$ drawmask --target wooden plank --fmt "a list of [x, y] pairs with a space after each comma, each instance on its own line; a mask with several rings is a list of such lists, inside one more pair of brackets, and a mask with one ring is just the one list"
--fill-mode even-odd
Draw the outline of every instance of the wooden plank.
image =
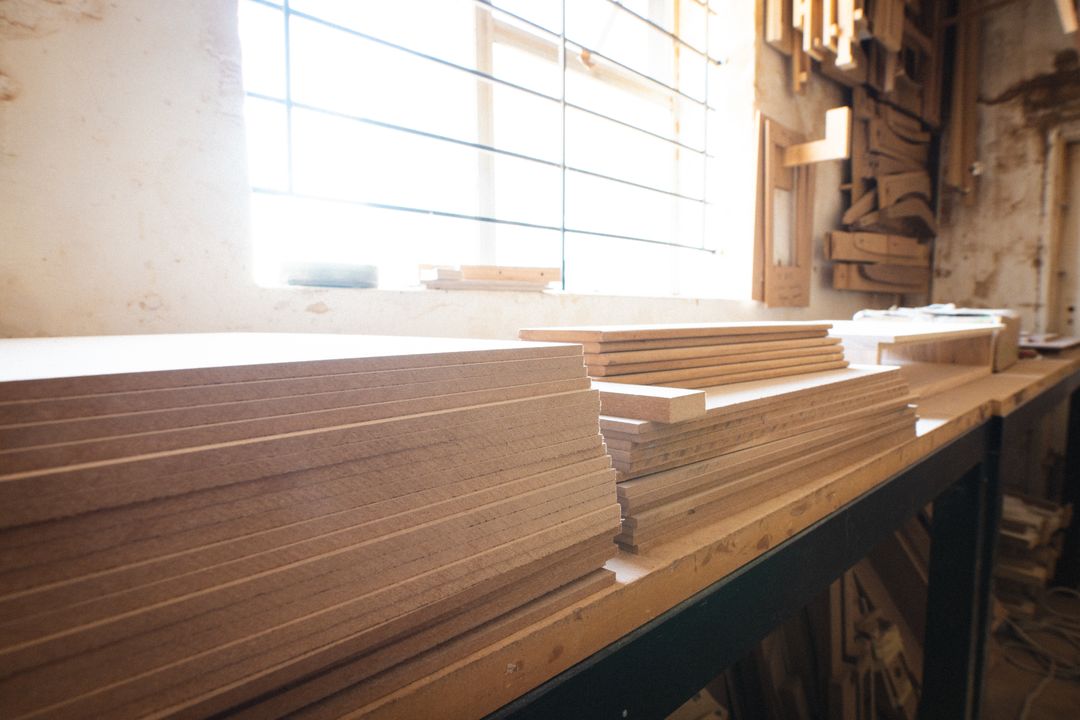
[[71, 338], [0, 339], [0, 402], [20, 400], [313, 376], [319, 374], [353, 373], [575, 355], [577, 348], [548, 343], [531, 345], [513, 341], [500, 341], [406, 337], [304, 334], [223, 333], [217, 334], [118, 336]]
[[920, 243], [916, 238], [885, 234], [833, 231], [828, 234], [825, 249], [827, 260], [929, 267], [931, 254], [929, 244]]
[[847, 208], [843, 214], [840, 222], [845, 225], [851, 225], [857, 222], [861, 218], [872, 212], [877, 205], [876, 192], [874, 189], [862, 195]]
[[[122, 644], [115, 644], [0, 681], [5, 698], [11, 698], [10, 711], [16, 715], [40, 708], [60, 697], [76, 696], [111, 680], [114, 684], [80, 698], [80, 708], [87, 713], [107, 714], [139, 697], [135, 693], [145, 686], [147, 673], [167, 672], [174, 683], [194, 678], [197, 687], [204, 687], [208, 674], [219, 687], [235, 680], [238, 675], [262, 668], [268, 668], [280, 661], [282, 650], [295, 657], [299, 648], [295, 643], [308, 632], [303, 648], [318, 648], [324, 643], [319, 634], [337, 638], [336, 643], [352, 642], [355, 653], [357, 641], [365, 632], [343, 624], [333, 633], [326, 632], [328, 618], [315, 615], [300, 623], [283, 626], [281, 632], [246, 638], [244, 647], [252, 660], [239, 664], [235, 662], [237, 648], [233, 648], [232, 659], [225, 653], [205, 654], [165, 665], [178, 649], [203, 636], [185, 636], [186, 643], [162, 643], [153, 633], [139, 640], [145, 650], [136, 653]], [[453, 563], [426, 577], [424, 583], [408, 582], [386, 591], [378, 603], [368, 595], [354, 596], [336, 613], [339, 623], [347, 617], [370, 627], [372, 622], [391, 613], [399, 616], [409, 608], [452, 593], [458, 589], [499, 574], [494, 565], [465, 574], [469, 564]], [[610, 514], [606, 509], [536, 534], [536, 538], [579, 537], [581, 531], [571, 532], [574, 527], [596, 527], [594, 518], [610, 518], [617, 522], [618, 513]], [[149, 698], [142, 696], [143, 713], [154, 707], [162, 709], [176, 703], [187, 688], [174, 685]], [[511, 542], [497, 555], [519, 566], [527, 565], [531, 556], [519, 550], [531, 540], [523, 538]], [[64, 694], [25, 692], [30, 688], [49, 688], [62, 681]], [[227, 627], [234, 635], [245, 623], [233, 622], [229, 625], [216, 625], [215, 636]], [[208, 629], [218, 618], [209, 614], [199, 622]], [[131, 668], [136, 662], [143, 676], [134, 678]], [[270, 652], [269, 642], [279, 643], [277, 652]], [[103, 662], [117, 653], [118, 662]]]
[[621, 384], [593, 381], [593, 388], [600, 392], [601, 411], [607, 414], [666, 423], [680, 422], [705, 415], [705, 392], [699, 391]]
[[783, 152], [783, 166], [787, 168], [831, 160], [846, 159], [850, 156], [852, 115], [851, 108], [845, 106], [829, 109], [825, 116], [825, 139], [786, 146]]
[[848, 365], [847, 361], [840, 360], [829, 362], [823, 362], [806, 365], [771, 369], [704, 378], [683, 380], [660, 384], [674, 387], [695, 388], [700, 388], [772, 378], [844, 368]]
[[[615, 574], [605, 570], [597, 570], [587, 576], [538, 597], [528, 588], [512, 587], [512, 593], [501, 594], [485, 604], [432, 629], [409, 638], [410, 646], [427, 651], [417, 652], [387, 672], [375, 675], [381, 666], [391, 665], [392, 660], [365, 656], [351, 660], [299, 685], [284, 686], [270, 678], [260, 683], [275, 694], [254, 704], [228, 713], [229, 717], [257, 719], [295, 714], [294, 717], [310, 717], [314, 713], [342, 714], [350, 708], [372, 702], [418, 678], [428, 675], [506, 637], [531, 624], [612, 586]], [[474, 617], [493, 614], [490, 608], [507, 607], [512, 610], [482, 624], [477, 623]], [[187, 709], [191, 713], [206, 714], [206, 706], [204, 701]], [[520, 597], [533, 597], [532, 601], [519, 607], [513, 603]], [[476, 628], [462, 634], [461, 628], [476, 623]], [[215, 705], [225, 704], [215, 698]], [[449, 641], [438, 641], [448, 635]]]
[[892, 205], [864, 215], [852, 223], [856, 228], [867, 230], [876, 230], [899, 234], [913, 234], [925, 237], [934, 237], [937, 233], [936, 222], [932, 211], [926, 201], [916, 196], [911, 196]]
[[1065, 34], [1075, 34], [1080, 26], [1080, 22], [1078, 22], [1076, 6], [1074, 0], [1054, 0], [1062, 26], [1063, 30]]
[[[708, 418], [740, 416], [762, 408], [785, 403], [791, 395], [797, 393], [802, 397], [812, 398], [820, 394], [833, 394], [844, 390], [873, 387], [880, 383], [895, 382], [900, 376], [898, 368], [885, 367], [876, 365], [859, 365], [827, 372], [801, 374], [797, 376], [761, 380], [734, 385], [705, 388], [707, 413]], [[601, 416], [601, 429], [605, 431], [612, 430], [640, 435], [670, 431], [667, 427], [645, 422]]]
[[588, 378], [583, 378], [466, 392], [452, 395], [430, 396], [384, 403], [256, 419], [234, 424], [202, 425], [179, 429], [0, 452], [5, 471], [0, 479], [22, 480], [52, 473], [64, 468], [78, 468], [96, 463], [123, 462], [132, 457], [194, 449], [231, 442], [258, 441], [268, 437], [348, 425], [376, 422], [406, 415], [484, 405], [543, 395], [565, 393], [588, 388]]
[[742, 336], [757, 334], [773, 334], [781, 332], [802, 332], [828, 330], [831, 324], [817, 322], [761, 321], [751, 322], [700, 323], [686, 323], [619, 325], [576, 326], [522, 329], [519, 333], [520, 338], [528, 340], [539, 340], [544, 337], [549, 342], [613, 342], [658, 339]]
[[[315, 434], [304, 432], [232, 442], [124, 459], [115, 463], [94, 463], [8, 477], [0, 486], [0, 526], [7, 527], [125, 504], [181, 495], [199, 489], [224, 486], [261, 472], [268, 461], [274, 463], [273, 472], [286, 472], [311, 466], [313, 452], [352, 442], [369, 442], [399, 434], [440, 429], [455, 424], [509, 417], [531, 406], [535, 408], [558, 406], [571, 398], [563, 394], [514, 402], [426, 413], [406, 417], [329, 428]], [[235, 463], [243, 472], [219, 472], [209, 475], [203, 471], [208, 466], [224, 467]], [[165, 476], [172, 476], [168, 485], [159, 481]]]
[[[827, 330], [813, 330], [804, 332], [761, 333], [749, 335], [736, 335], [719, 337], [683, 338], [596, 343], [586, 342], [582, 344], [585, 353], [591, 355], [665, 349], [679, 349], [703, 346], [730, 346], [748, 343], [785, 342], [823, 338], [827, 336]], [[732, 347], [730, 352], [737, 352], [737, 348]]]
[[877, 0], [872, 4], [871, 27], [874, 36], [882, 46], [892, 53], [897, 53], [901, 51], [904, 17], [904, 0]]
[[464, 280], [509, 281], [531, 283], [549, 283], [561, 281], [562, 277], [561, 267], [523, 267], [488, 265], [462, 265], [460, 269]]
[[877, 181], [878, 198], [880, 207], [888, 207], [894, 205], [902, 199], [910, 195], [918, 195], [928, 202], [931, 198], [931, 190], [929, 173], [923, 171], [878, 176]]
[[[702, 357], [724, 357], [753, 359], [758, 353], [782, 350], [795, 350], [814, 349], [836, 344], [836, 339], [823, 336], [794, 340], [774, 340], [763, 342], [745, 342], [710, 345], [706, 344], [657, 349], [628, 350], [620, 352], [605, 352], [585, 355], [585, 365], [591, 367], [602, 365], [626, 365]], [[606, 347], [612, 343], [606, 343], [601, 346]]]
[[870, 280], [861, 274], [861, 269], [868, 266], [854, 263], [838, 263], [833, 265], [833, 288], [840, 290], [852, 290], [864, 292], [891, 293], [918, 292], [918, 288], [901, 287], [875, 282]]
[[852, 430], [865, 425], [865, 420], [839, 422], [836, 426], [822, 428], [766, 442], [756, 446], [735, 451], [713, 458], [684, 465], [671, 469], [620, 482], [617, 487], [619, 501], [626, 516], [692, 493], [701, 487], [715, 484], [724, 480], [741, 476], [790, 458], [802, 456], [808, 449], [851, 438]]
[[[5, 647], [21, 645], [36, 658], [59, 656], [48, 649], [50, 636], [63, 634], [69, 643], [63, 652], [93, 637], [125, 638], [160, 626], [157, 622], [187, 622], [189, 618], [257, 598], [255, 592], [277, 593], [281, 597], [288, 597], [288, 578], [303, 575], [312, 590], [332, 573], [359, 594], [405, 579], [408, 574], [419, 575], [426, 571], [428, 558], [415, 555], [415, 548], [430, 547], [441, 539], [466, 538], [466, 524], [482, 522], [493, 539], [507, 521], [524, 530], [535, 508], [543, 506], [556, 513], [596, 496], [589, 488], [614, 474], [606, 467], [581, 475], [582, 467], [563, 468], [522, 478], [503, 488], [497, 486], [395, 515], [379, 516], [379, 508], [360, 508], [368, 513], [352, 512], [350, 519], [338, 525], [325, 524], [324, 533], [279, 548], [287, 552], [269, 553], [265, 549], [226, 561], [211, 555], [215, 563], [192, 571], [190, 562], [173, 575], [144, 585], [135, 585], [101, 596], [68, 594], [79, 603], [23, 615], [6, 622]], [[342, 561], [361, 564], [369, 573], [363, 580], [347, 578]], [[396, 569], [383, 574], [382, 558], [398, 558], [408, 569]], [[463, 553], [447, 541], [439, 551], [446, 560]], [[489, 540], [482, 538], [468, 544], [470, 553], [482, 551]], [[68, 592], [86, 588], [85, 584], [68, 583]], [[15, 656], [0, 646], [0, 655]], [[283, 616], [288, 613], [283, 604], [278, 612]], [[251, 604], [252, 617], [260, 604]], [[189, 615], [184, 608], [200, 608]], [[561, 504], [556, 495], [566, 496]]]
[[616, 538], [619, 543], [638, 553], [674, 536], [749, 507], [767, 493], [773, 493], [811, 482], [815, 479], [841, 470], [866, 458], [894, 448], [914, 436], [913, 415], [883, 429], [850, 438], [846, 441], [769, 469], [644, 512], [635, 518], [623, 520], [623, 532]]
[[882, 119], [874, 117], [869, 120], [869, 147], [870, 151], [913, 162], [925, 167], [928, 159], [929, 147], [927, 143], [911, 142], [900, 136]]
[[525, 282], [485, 280], [474, 280], [462, 279], [460, 280], [435, 280], [423, 281], [423, 285], [428, 289], [433, 290], [458, 291], [504, 291], [527, 292], [543, 292], [549, 288], [546, 282], [535, 283], [531, 282]]
[[110, 393], [0, 403], [0, 426], [40, 423], [105, 415], [111, 415], [289, 397], [353, 391], [368, 388], [383, 388], [424, 383], [445, 383], [452, 387], [459, 381], [470, 381], [487, 376], [520, 378], [514, 384], [523, 384], [536, 374], [551, 373], [560, 370], [571, 372], [583, 364], [580, 355], [489, 363], [484, 362], [366, 373], [343, 373], [287, 379], [187, 386], [178, 388]]
[[[706, 442], [692, 440], [682, 444], [676, 442], [670, 447], [659, 447], [638, 452], [625, 452], [608, 449], [621, 481], [690, 463], [720, 456], [725, 454], [796, 434], [828, 427], [837, 420], [819, 417], [812, 420], [798, 419], [798, 416], [789, 416], [797, 419], [786, 420], [771, 428], [750, 428]], [[906, 406], [908, 398], [906, 394], [870, 407], [847, 412], [844, 417], [870, 417], [878, 413], [899, 410]]]
[[[916, 439], [807, 485], [770, 494], [746, 510], [691, 531], [638, 557], [624, 551], [608, 565], [619, 574], [616, 587], [568, 610], [553, 615], [522, 632], [429, 675], [409, 687], [352, 712], [374, 718], [422, 717], [437, 705], [447, 716], [484, 716], [611, 643], [815, 522], [983, 421], [985, 406], [976, 402], [955, 410], [935, 409], [935, 423]], [[507, 674], [510, 665], [518, 670]], [[477, 694], [476, 687], [488, 689]]]
[[770, 47], [790, 56], [792, 40], [792, 25], [791, 4], [790, 0], [766, 0], [765, 9], [765, 22], [764, 33], [765, 41]]
[[[318, 417], [312, 413], [353, 409], [371, 405], [441, 396], [449, 389], [464, 393], [543, 382], [558, 382], [584, 375], [585, 367], [578, 368], [577, 358], [571, 358], [574, 362], [564, 369], [556, 368], [552, 371], [535, 371], [526, 376], [490, 370], [487, 375], [454, 381], [451, 385], [443, 381], [365, 389], [356, 389], [233, 402], [208, 404], [50, 421], [0, 427], [0, 458], [14, 449], [125, 437], [205, 426], [265, 419], [304, 414], [309, 418]], [[228, 386], [215, 386], [220, 390]]]
[[[159, 582], [197, 569], [202, 570], [292, 544], [378, 517], [378, 513], [402, 513], [418, 507], [429, 513], [452, 492], [467, 497], [499, 487], [505, 490], [528, 477], [544, 475], [551, 481], [602, 470], [608, 465], [598, 437], [562, 428], [550, 434], [537, 433], [537, 441], [516, 443], [505, 457], [480, 460], [476, 449], [448, 459], [441, 477], [437, 468], [420, 467], [414, 484], [403, 474], [371, 473], [344, 476], [347, 493], [334, 484], [301, 484], [300, 489], [258, 494], [250, 502], [213, 503], [177, 518], [168, 505], [148, 518], [161, 533], [131, 531], [126, 537], [123, 530], [140, 520], [139, 513], [114, 511], [111, 516], [78, 518], [41, 541], [31, 545], [5, 544], [5, 555], [21, 558], [4, 577], [4, 590], [10, 595], [0, 600], [0, 615], [5, 622], [22, 614], [55, 610], [76, 596], [85, 600]], [[284, 481], [306, 481], [305, 477], [287, 477]], [[232, 511], [232, 521], [221, 519]]]
[[818, 355], [722, 365], [676, 370], [666, 370], [610, 376], [606, 378], [608, 382], [644, 384], [658, 384], [686, 380], [693, 380], [709, 377], [717, 377], [732, 374], [741, 375], [754, 372], [786, 368], [795, 368], [809, 366], [844, 358], [841, 349], [823, 356]]
[[685, 369], [703, 368], [732, 369], [737, 365], [762, 361], [800, 358], [808, 362], [813, 358], [831, 357], [843, 349], [833, 344], [823, 344], [816, 347], [802, 348], [724, 357], [720, 356], [628, 364], [604, 365], [590, 367], [591, 377], [610, 378], [622, 375], [638, 373]]
[[823, 414], [834, 414], [838, 417], [854, 412], [860, 412], [883, 403], [908, 398], [909, 392], [905, 381], [877, 385], [856, 391], [852, 389], [823, 397], [795, 397], [785, 404], [766, 406], [752, 414], [690, 421], [667, 427], [668, 432], [659, 432], [647, 435], [623, 434], [605, 430], [604, 439], [608, 449], [631, 453], [642, 453], [653, 449], [717, 441], [732, 437], [746, 438], [746, 433], [766, 433], [802, 423], [818, 422]]
[[[802, 138], [771, 120], [765, 118], [763, 250], [764, 300], [767, 307], [803, 307], [809, 305], [810, 289], [814, 166], [810, 165], [788, 168], [783, 167], [782, 160], [786, 148], [801, 143]], [[777, 190], [789, 191], [791, 215], [786, 223], [790, 231], [788, 238], [776, 238], [777, 229], [776, 202]], [[781, 242], [789, 245], [786, 259], [781, 263], [777, 248]]]

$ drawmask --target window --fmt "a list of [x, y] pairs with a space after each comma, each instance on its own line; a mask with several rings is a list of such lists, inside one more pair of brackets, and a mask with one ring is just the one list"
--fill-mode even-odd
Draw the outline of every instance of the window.
[[725, 93], [725, 28], [717, 0], [422, 0], [390, 2], [331, 0], [240, 0], [240, 15], [256, 266], [260, 283], [277, 285], [297, 262], [377, 265], [380, 287], [414, 286], [420, 263], [564, 266], [564, 285], [570, 291], [633, 294], [724, 295], [716, 270], [723, 266], [725, 206], [718, 199], [725, 190], [721, 176], [725, 115], [716, 103]]

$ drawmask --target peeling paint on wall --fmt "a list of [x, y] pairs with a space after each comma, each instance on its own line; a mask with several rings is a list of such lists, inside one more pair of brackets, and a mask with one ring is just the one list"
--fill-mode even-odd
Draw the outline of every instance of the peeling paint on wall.
[[10, 77], [0, 70], [0, 102], [9, 102], [15, 99], [19, 90], [19, 85]]
[[105, 0], [0, 0], [0, 39], [13, 39], [41, 37], [54, 33], [71, 22], [96, 21], [103, 19]]
[[979, 102], [985, 105], [995, 105], [1013, 102], [1019, 102], [1023, 110], [1026, 129], [1036, 128], [1043, 138], [1050, 128], [1080, 117], [1080, 58], [1076, 50], [1070, 48], [1057, 53], [1054, 58], [1054, 72], [1042, 73], [1015, 83], [1003, 92], [991, 98], [980, 98]]
[[[1080, 117], [1080, 59], [1070, 39], [1064, 36], [1052, 3], [1015, 3], [987, 12], [983, 18], [978, 115], [977, 158], [982, 170], [974, 203], [969, 206], [957, 192], [947, 190], [941, 195], [939, 233], [935, 246], [934, 301], [986, 307], [1010, 307], [1020, 311], [1025, 330], [1038, 330], [1041, 308], [1042, 257], [1045, 250], [1045, 177], [1048, 135], [1051, 129]], [[947, 154], [951, 138], [944, 137], [944, 150]]]

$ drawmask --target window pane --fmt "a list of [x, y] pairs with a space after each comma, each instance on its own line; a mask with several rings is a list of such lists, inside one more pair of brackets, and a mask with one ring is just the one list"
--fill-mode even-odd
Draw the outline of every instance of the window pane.
[[659, 193], [575, 173], [568, 171], [566, 181], [566, 224], [569, 229], [622, 235], [650, 240], [700, 246], [702, 242], [703, 204]]
[[242, 71], [245, 91], [281, 98], [285, 98], [285, 62], [284, 23], [282, 11], [247, 0], [241, 0], [238, 8], [242, 58]]
[[493, 0], [492, 4], [547, 29], [553, 33], [560, 34], [562, 25], [562, 0]]
[[703, 195], [703, 156], [647, 134], [596, 116], [570, 109], [567, 115], [567, 165], [591, 171], [700, 199]]
[[288, 189], [288, 166], [287, 151], [288, 147], [286, 106], [280, 103], [250, 97], [246, 99], [244, 108], [247, 145], [249, 180], [251, 185], [255, 187], [284, 191]]
[[293, 47], [293, 99], [300, 103], [473, 142], [477, 136], [476, 105], [476, 78], [457, 70], [431, 62], [316, 23], [297, 18], [292, 21], [291, 32]]
[[475, 56], [475, 0], [440, 0], [420, 3], [410, 2], [344, 2], [340, 0], [291, 0], [290, 7], [294, 10], [414, 50], [461, 65], [472, 66]]
[[468, 147], [345, 119], [297, 109], [294, 113], [294, 189], [298, 194], [468, 215], [492, 215], [479, 205], [478, 174], [482, 158], [493, 165], [498, 192], [495, 197], [493, 216], [501, 219], [540, 224], [558, 224], [559, 169], [516, 158], [494, 155]]

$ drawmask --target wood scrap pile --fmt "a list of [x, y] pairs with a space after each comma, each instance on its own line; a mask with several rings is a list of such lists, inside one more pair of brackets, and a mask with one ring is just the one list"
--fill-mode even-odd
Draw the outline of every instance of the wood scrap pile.
[[1065, 530], [1072, 521], [1073, 509], [1071, 505], [1062, 506], [1048, 501], [1017, 494], [1005, 493], [999, 532], [998, 558], [995, 567], [995, 594], [1010, 612], [1023, 616], [1034, 615], [1037, 602], [1054, 577], [1057, 562], [1063, 549]]
[[940, 129], [944, 43], [943, 0], [767, 0], [764, 39], [772, 47], [790, 57], [792, 88], [801, 93], [815, 64], [820, 74], [852, 89], [853, 119], [850, 134], [850, 181], [842, 187], [850, 193], [849, 206], [841, 221], [847, 230], [860, 236], [858, 252], [851, 254], [852, 243], [843, 239], [831, 241], [835, 288], [867, 292], [926, 293], [929, 289], [929, 252], [918, 249], [918, 243], [936, 235], [930, 147], [933, 133]]
[[716, 323], [571, 327], [524, 329], [519, 334], [525, 340], [583, 343], [589, 375], [607, 382], [686, 388], [700, 388], [846, 367], [843, 350], [837, 339], [828, 337], [829, 323], [785, 322], [736, 323]]
[[619, 519], [614, 476], [598, 430], [599, 399], [585, 375], [580, 348], [571, 345], [348, 336], [250, 334], [0, 340], [0, 703], [4, 717], [281, 716], [332, 717], [357, 709], [613, 582], [603, 563], [612, 555]]
[[873, 720], [880, 717], [913, 719], [916, 715], [922, 672], [922, 652], [918, 638], [904, 622], [876, 570], [864, 559], [830, 586], [824, 597], [810, 608], [823, 679], [826, 690], [827, 717]]
[[792, 90], [802, 93], [814, 67], [825, 77], [850, 87], [871, 87], [884, 99], [936, 128], [940, 121], [944, 1], [937, 0], [766, 0], [764, 31], [766, 44], [790, 57]]
[[734, 717], [751, 717], [772, 720], [811, 720], [818, 718], [845, 720], [914, 719], [918, 705], [923, 663], [921, 645], [899, 615], [878, 574], [864, 558], [806, 607], [776, 627], [752, 652], [707, 685], [712, 694], [722, 698]]
[[840, 220], [849, 232], [832, 233], [826, 246], [826, 256], [835, 261], [833, 285], [838, 289], [901, 293], [926, 293], [929, 288], [930, 246], [920, 241], [937, 235], [929, 164], [931, 135], [919, 119], [906, 115], [888, 104], [872, 100], [864, 90], [856, 89], [853, 94], [853, 115], [849, 188], [850, 204]]

